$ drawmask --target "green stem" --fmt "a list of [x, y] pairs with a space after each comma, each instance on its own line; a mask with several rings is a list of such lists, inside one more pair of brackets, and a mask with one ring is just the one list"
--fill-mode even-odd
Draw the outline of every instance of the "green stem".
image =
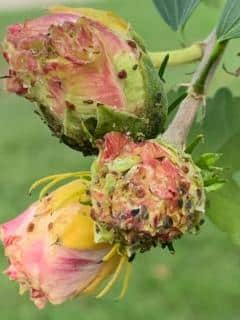
[[168, 65], [172, 65], [172, 66], [190, 63], [201, 60], [201, 59], [203, 55], [203, 47], [201, 43], [196, 43], [187, 48], [180, 49], [176, 50], [165, 51], [159, 52], [149, 52], [150, 58], [152, 59], [153, 63], [156, 68], [159, 68], [165, 57], [168, 53], [170, 55]]
[[193, 92], [197, 94], [204, 94], [206, 85], [208, 81], [209, 76], [211, 76], [211, 75], [215, 69], [214, 67], [224, 51], [227, 44], [227, 40], [222, 42], [216, 42], [216, 43], [208, 60], [198, 77], [192, 84]]
[[216, 35], [214, 31], [208, 38], [205, 42], [204, 49], [204, 53], [200, 63], [195, 73], [189, 86], [188, 95], [182, 102], [179, 107], [178, 111], [176, 115], [163, 135], [164, 139], [173, 144], [180, 147], [184, 147], [186, 142], [187, 137], [190, 129], [194, 121], [197, 112], [202, 103], [204, 103], [205, 99], [205, 95], [207, 91], [209, 84], [212, 78], [219, 63], [225, 48], [227, 44], [227, 41], [219, 43], [216, 39]]

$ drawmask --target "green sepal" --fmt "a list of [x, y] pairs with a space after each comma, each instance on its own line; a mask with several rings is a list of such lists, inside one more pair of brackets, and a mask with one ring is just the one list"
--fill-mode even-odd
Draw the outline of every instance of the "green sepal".
[[95, 222], [94, 235], [94, 239], [95, 243], [107, 243], [105, 242], [112, 244], [114, 241], [114, 234], [112, 230], [110, 230], [110, 231], [96, 223]]
[[164, 126], [167, 116], [168, 112], [168, 108], [167, 97], [163, 87], [163, 81], [159, 77], [158, 73], [151, 60], [148, 54], [142, 38], [135, 32], [131, 30], [131, 35], [136, 42], [143, 51], [139, 62], [141, 71], [143, 76], [145, 92], [146, 93], [145, 102], [145, 114], [144, 116], [148, 118], [151, 124], [151, 127], [148, 134], [149, 138], [155, 138], [159, 133], [164, 131]]
[[140, 63], [141, 70], [143, 74], [144, 83], [146, 95], [145, 102], [145, 115], [149, 120], [151, 124], [148, 131], [148, 137], [154, 138], [161, 132], [164, 130], [164, 125], [168, 112], [168, 108], [167, 97], [164, 90], [162, 81], [161, 81], [156, 70], [147, 54], [143, 54]]
[[94, 136], [92, 130], [94, 129], [96, 120], [92, 117], [85, 118], [84, 120], [80, 112], [79, 113], [76, 106], [76, 109], [74, 110], [65, 109], [63, 126], [64, 128], [64, 133], [62, 139], [65, 143], [69, 145], [73, 148], [77, 150], [81, 150], [84, 155], [95, 154], [97, 153], [97, 149], [95, 145], [95, 141]]
[[126, 112], [118, 111], [111, 108], [103, 105], [98, 107], [97, 114], [97, 125], [95, 133], [95, 138], [100, 138], [109, 132], [114, 131], [128, 133], [135, 139], [147, 138], [148, 135], [145, 128], [149, 126], [146, 119], [139, 118]]
[[48, 125], [49, 129], [53, 132], [55, 136], [61, 138], [61, 137], [63, 133], [63, 126], [60, 120], [56, 117], [55, 118], [54, 114], [49, 110], [50, 109], [42, 104], [37, 105], [39, 108], [35, 112], [36, 114], [40, 116], [41, 120]]
[[200, 156], [200, 157], [196, 164], [201, 170], [201, 172], [203, 179], [204, 185], [206, 192], [209, 192], [218, 190], [222, 187], [223, 187], [226, 181], [224, 178], [224, 175], [225, 169], [221, 167], [215, 166], [215, 163], [219, 160], [222, 155], [223, 154], [215, 153], [205, 153]]
[[147, 51], [144, 40], [140, 35], [133, 30], [131, 29], [129, 33], [130, 37], [132, 37], [133, 40], [137, 42], [137, 43], [144, 53], [148, 52]]

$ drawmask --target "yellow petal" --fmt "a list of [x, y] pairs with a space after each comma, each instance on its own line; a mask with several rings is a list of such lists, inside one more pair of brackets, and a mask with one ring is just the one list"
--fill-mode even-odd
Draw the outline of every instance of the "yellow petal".
[[127, 257], [123, 256], [121, 256], [118, 264], [116, 268], [115, 267], [115, 272], [114, 272], [112, 277], [105, 287], [100, 291], [96, 297], [97, 299], [101, 298], [107, 294], [111, 289], [118, 279], [121, 273], [124, 266], [127, 262]]
[[56, 225], [58, 229], [58, 235], [61, 223], [61, 218], [63, 223], [63, 232], [59, 238], [63, 246], [67, 248], [82, 250], [94, 250], [108, 247], [110, 245], [104, 244], [96, 244], [94, 241], [94, 221], [90, 218], [90, 214], [91, 206], [79, 205], [75, 208], [78, 210], [74, 213], [71, 212], [71, 218], [64, 221], [63, 214], [59, 220], [60, 221], [56, 221]]
[[99, 22], [104, 25], [110, 29], [124, 34], [128, 33], [130, 27], [128, 23], [120, 17], [115, 14], [115, 13], [108, 11], [98, 10], [90, 8], [71, 8], [63, 6], [53, 6], [48, 9], [52, 13], [64, 13], [77, 14], [91, 19]]
[[40, 203], [41, 208], [39, 211], [43, 212], [45, 211], [46, 213], [53, 212], [72, 203], [79, 202], [86, 202], [91, 200], [89, 195], [88, 194], [87, 195], [89, 182], [85, 180], [81, 179], [77, 179], [58, 188], [48, 196], [47, 197], [42, 199]]
[[87, 205], [83, 205], [77, 202], [72, 204], [57, 211], [54, 215], [57, 215], [56, 219], [53, 224], [51, 232], [54, 239], [58, 239], [61, 243], [61, 245], [67, 248], [82, 250], [93, 250], [106, 248], [110, 245], [106, 244], [96, 244], [94, 241], [94, 223], [90, 216], [91, 207]]
[[108, 277], [114, 272], [119, 264], [121, 257], [120, 255], [115, 255], [115, 256], [106, 262], [104, 262], [102, 267], [100, 271], [96, 277], [87, 287], [83, 292], [83, 294], [91, 294], [95, 292], [100, 284]]

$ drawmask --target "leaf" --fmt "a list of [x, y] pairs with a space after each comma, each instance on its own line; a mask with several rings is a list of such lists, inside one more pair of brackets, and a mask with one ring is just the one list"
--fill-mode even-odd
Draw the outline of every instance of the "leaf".
[[164, 58], [162, 64], [161, 62], [161, 66], [160, 66], [158, 74], [160, 78], [163, 82], [165, 82], [164, 75], [169, 59], [170, 55], [168, 53]]
[[220, 41], [229, 40], [235, 38], [239, 38], [240, 36], [240, 1], [238, 0], [227, 0], [226, 4], [224, 8], [217, 28], [217, 39]]
[[170, 89], [167, 93], [168, 108], [168, 112], [167, 123], [169, 124], [174, 116], [177, 110], [177, 108], [187, 95], [188, 94], [186, 88], [187, 87], [180, 86], [175, 88]]
[[219, 160], [222, 155], [217, 153], [203, 153], [200, 158], [197, 162], [196, 164], [201, 168], [204, 169], [206, 169], [212, 166]]
[[184, 27], [186, 23], [196, 7], [197, 7], [200, 2], [200, 0], [153, 0], [153, 1], [159, 12], [162, 17], [169, 26], [175, 31], [181, 31]]
[[215, 93], [214, 97], [207, 99], [206, 106], [206, 115], [203, 122], [195, 124], [195, 126], [192, 131], [193, 138], [200, 133], [204, 135], [205, 139], [205, 142], [202, 149], [200, 147], [200, 153], [207, 152], [220, 152], [224, 145], [226, 145], [231, 138], [240, 132], [240, 97], [233, 97], [231, 91], [226, 88], [221, 88]]
[[209, 192], [207, 193], [220, 190], [224, 185], [226, 182], [224, 179], [221, 183], [221, 181], [217, 181], [213, 183], [212, 183], [208, 186], [205, 187], [206, 192]]
[[215, 191], [221, 188], [224, 184], [226, 182], [224, 178], [224, 168], [215, 166], [216, 162], [221, 158], [222, 154], [216, 153], [205, 153], [200, 156], [200, 157], [198, 161], [196, 161], [197, 166], [201, 169], [204, 183], [205, 190], [208, 192]]
[[176, 106], [177, 108], [180, 104], [186, 97], [188, 95], [186, 91], [184, 92], [175, 99], [177, 100], [175, 100], [170, 104], [169, 105], [168, 110], [168, 114], [169, 114], [176, 109]]
[[[199, 147], [201, 153], [205, 151], [210, 151], [221, 153], [222, 157], [219, 162], [221, 166], [227, 167], [225, 174], [227, 181], [221, 189], [209, 195], [210, 205], [207, 214], [213, 223], [219, 228], [229, 234], [234, 241], [240, 244], [240, 169], [240, 150], [239, 146], [240, 138], [240, 97], [233, 97], [229, 89], [223, 88], [218, 90], [214, 97], [207, 100], [206, 112], [206, 116], [202, 124], [196, 124], [192, 132], [193, 136], [200, 133], [203, 133], [205, 137], [205, 143]], [[212, 185], [210, 189], [214, 188], [215, 189], [221, 186], [221, 181]]]
[[240, 186], [240, 171], [236, 171], [233, 175], [233, 180], [238, 184], [236, 185]]
[[201, 2], [202, 2], [206, 5], [211, 7], [218, 8], [221, 6], [223, 1], [221, 0], [201, 0]]
[[195, 149], [199, 144], [199, 143], [203, 143], [204, 141], [204, 135], [202, 134], [198, 134], [200, 135], [197, 135], [190, 145], [187, 146], [185, 150], [186, 153], [191, 154], [192, 154]]
[[213, 223], [219, 228], [224, 231], [228, 233], [235, 242], [237, 241], [240, 245], [240, 210], [239, 212], [240, 204], [240, 187], [236, 179], [236, 174], [240, 168], [240, 158], [239, 149], [240, 133], [231, 138], [227, 143], [227, 144], [223, 146], [221, 151], [224, 151], [225, 163], [230, 166], [227, 178], [227, 182], [223, 188], [217, 192], [212, 194], [210, 198], [211, 203], [210, 208], [208, 215]]

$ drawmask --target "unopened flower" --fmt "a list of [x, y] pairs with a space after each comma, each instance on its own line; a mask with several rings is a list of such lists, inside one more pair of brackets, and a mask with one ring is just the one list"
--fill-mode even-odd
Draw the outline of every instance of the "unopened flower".
[[154, 137], [162, 130], [166, 114], [166, 102], [161, 82], [141, 41], [127, 22], [111, 13], [92, 9], [73, 9], [61, 7], [53, 9], [51, 14], [24, 23], [9, 26], [6, 38], [3, 44], [3, 54], [9, 65], [9, 78], [7, 82], [8, 90], [37, 103], [38, 107], [37, 111], [57, 137], [73, 148], [82, 151], [86, 154], [97, 152], [95, 141], [109, 131], [130, 132], [134, 138], [149, 138]]
[[[125, 256], [120, 254], [118, 250], [108, 243], [96, 244], [94, 238], [94, 222], [90, 216], [91, 207], [89, 206], [88, 181], [80, 178], [59, 188], [35, 203], [17, 218], [6, 223], [1, 226], [1, 236], [10, 265], [6, 271], [10, 279], [15, 280], [20, 283], [20, 292], [29, 291], [31, 298], [37, 307], [43, 308], [48, 300], [51, 304], [59, 304], [69, 299], [82, 294], [98, 293], [98, 297], [102, 297], [111, 288], [126, 263], [128, 272], [130, 266]], [[61, 179], [71, 177], [70, 175], [56, 176], [45, 179], [39, 182], [49, 182], [45, 190]], [[102, 290], [103, 281], [113, 273], [113, 277]], [[127, 272], [121, 296], [125, 293], [128, 277]]]
[[203, 182], [199, 168], [193, 162], [190, 156], [172, 147], [160, 140], [152, 140], [136, 143], [126, 135], [112, 132], [106, 135], [105, 140], [99, 155], [92, 167], [92, 179], [91, 192], [93, 209], [92, 217], [97, 221], [99, 236], [103, 238], [106, 232], [111, 233], [114, 240], [126, 246], [130, 254], [139, 250], [143, 252], [159, 244], [172, 250], [172, 241], [182, 236], [185, 232], [193, 230], [201, 224], [205, 205], [205, 198]]

